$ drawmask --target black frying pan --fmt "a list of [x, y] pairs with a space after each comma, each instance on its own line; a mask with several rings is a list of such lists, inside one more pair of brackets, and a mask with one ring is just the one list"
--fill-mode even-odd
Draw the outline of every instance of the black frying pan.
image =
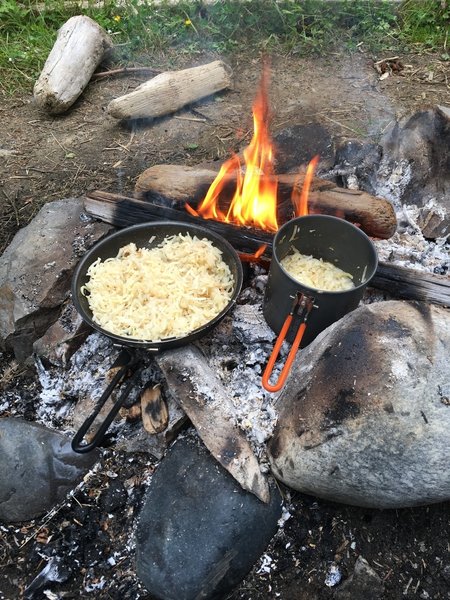
[[[83, 453], [88, 452], [98, 445], [120, 409], [124, 405], [139, 371], [139, 362], [133, 352], [126, 348], [140, 348], [155, 352], [178, 347], [189, 343], [208, 333], [214, 326], [218, 324], [234, 305], [242, 287], [243, 275], [242, 266], [238, 255], [231, 245], [224, 238], [202, 226], [178, 222], [152, 222], [128, 227], [110, 235], [99, 242], [83, 256], [75, 271], [72, 282], [72, 300], [77, 310], [85, 322], [98, 331], [107, 336], [116, 344], [124, 348], [118, 364], [112, 365], [121, 367], [99, 400], [95, 410], [86, 420], [73, 438], [72, 447], [75, 452]], [[82, 294], [81, 289], [89, 279], [87, 272], [92, 263], [99, 258], [103, 260], [116, 256], [122, 247], [132, 242], [139, 248], [151, 248], [157, 246], [166, 238], [180, 233], [209, 239], [222, 253], [222, 258], [229, 267], [234, 279], [234, 287], [230, 301], [218, 315], [201, 327], [184, 336], [167, 338], [159, 340], [145, 340], [120, 336], [104, 329], [95, 322], [86, 297]], [[125, 373], [130, 372], [134, 375], [89, 443], [82, 443], [89, 429], [114, 388], [123, 378]]]

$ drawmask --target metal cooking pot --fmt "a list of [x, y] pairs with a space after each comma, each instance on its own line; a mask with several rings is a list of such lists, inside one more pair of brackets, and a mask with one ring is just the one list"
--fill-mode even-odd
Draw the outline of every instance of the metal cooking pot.
[[[72, 448], [75, 452], [82, 453], [88, 452], [98, 445], [120, 409], [124, 404], [140, 371], [139, 361], [131, 348], [142, 348], [154, 353], [164, 350], [179, 347], [194, 341], [207, 333], [222, 320], [234, 305], [242, 287], [243, 275], [242, 266], [238, 255], [231, 245], [221, 236], [199, 225], [170, 221], [172, 222], [154, 222], [130, 226], [110, 235], [99, 242], [83, 256], [75, 271], [72, 281], [72, 300], [77, 310], [85, 322], [98, 331], [107, 336], [117, 345], [124, 348], [117, 364], [112, 365], [118, 367], [117, 373], [99, 400], [93, 412], [86, 420], [72, 439]], [[180, 233], [209, 239], [222, 253], [222, 258], [229, 267], [234, 280], [234, 286], [231, 299], [225, 308], [215, 317], [201, 327], [184, 336], [167, 338], [160, 340], [147, 340], [125, 337], [107, 331], [95, 322], [87, 299], [80, 290], [89, 280], [87, 273], [92, 263], [99, 258], [103, 260], [117, 256], [120, 249], [133, 241], [138, 248], [154, 248], [166, 238]], [[82, 443], [85, 436], [116, 385], [131, 371], [131, 379], [96, 433], [89, 443]]]
[[[263, 306], [263, 313], [267, 322], [278, 337], [263, 376], [262, 382], [265, 389], [271, 392], [279, 391], [284, 384], [298, 348], [307, 346], [320, 332], [358, 306], [366, 287], [376, 272], [378, 261], [375, 247], [368, 236], [354, 225], [340, 218], [324, 215], [309, 215], [291, 220], [281, 227], [274, 238], [273, 252]], [[328, 292], [308, 287], [295, 279], [282, 267], [281, 261], [292, 249], [295, 248], [302, 254], [315, 257], [331, 263], [353, 276], [354, 288], [345, 291]], [[270, 385], [269, 380], [284, 339], [291, 342], [292, 346], [285, 364], [276, 383]]]

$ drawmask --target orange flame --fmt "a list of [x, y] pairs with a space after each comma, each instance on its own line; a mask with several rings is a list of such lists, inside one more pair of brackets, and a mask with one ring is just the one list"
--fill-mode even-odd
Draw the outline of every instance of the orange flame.
[[298, 217], [308, 215], [308, 202], [309, 192], [314, 173], [320, 158], [317, 154], [309, 163], [306, 171], [301, 191], [299, 191], [299, 187], [296, 182], [293, 188], [292, 193], [291, 200], [294, 207], [295, 216]]
[[[205, 198], [195, 211], [187, 205], [187, 210], [192, 214], [200, 214], [203, 218], [251, 226], [270, 231], [277, 231], [278, 227], [276, 215], [277, 197], [277, 180], [274, 173], [274, 155], [268, 128], [269, 114], [267, 97], [268, 77], [268, 67], [264, 67], [259, 90], [253, 105], [253, 115], [254, 133], [250, 143], [243, 153], [245, 165], [243, 170], [239, 157], [235, 155], [225, 162], [210, 187]], [[226, 214], [219, 208], [219, 197], [225, 185], [234, 175], [236, 179], [236, 189]]]

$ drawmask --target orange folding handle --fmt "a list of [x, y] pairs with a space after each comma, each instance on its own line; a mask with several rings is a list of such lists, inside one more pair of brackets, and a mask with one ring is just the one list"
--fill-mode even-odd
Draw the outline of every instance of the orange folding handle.
[[296, 307], [304, 301], [304, 295], [297, 296], [292, 309], [286, 318], [281, 330], [278, 336], [266, 367], [262, 377], [262, 384], [265, 389], [270, 392], [277, 392], [282, 388], [290, 371], [294, 359], [304, 334], [307, 324], [307, 318], [313, 306], [313, 300], [307, 298], [306, 305], [306, 312], [304, 316], [303, 321], [299, 326], [287, 358], [276, 383], [272, 384], [269, 381], [271, 376], [283, 342], [286, 336], [291, 324]]

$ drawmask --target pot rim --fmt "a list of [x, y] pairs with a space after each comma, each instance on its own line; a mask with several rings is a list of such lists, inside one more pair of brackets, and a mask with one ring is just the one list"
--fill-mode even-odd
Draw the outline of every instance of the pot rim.
[[[352, 223], [344, 219], [331, 215], [313, 214], [293, 218], [281, 226], [275, 235], [273, 242], [272, 258], [276, 260], [279, 267], [286, 276], [291, 282], [314, 295], [315, 294], [325, 295], [333, 297], [341, 296], [367, 286], [375, 275], [378, 265], [378, 255], [375, 247], [369, 236], [359, 228]], [[306, 221], [309, 220], [335, 221], [340, 226], [347, 227], [362, 238], [366, 240], [373, 256], [373, 267], [370, 273], [366, 275], [363, 281], [349, 290], [333, 291], [320, 290], [320, 289], [311, 287], [299, 281], [290, 275], [283, 266], [277, 252], [277, 245], [285, 231], [300, 221]]]

